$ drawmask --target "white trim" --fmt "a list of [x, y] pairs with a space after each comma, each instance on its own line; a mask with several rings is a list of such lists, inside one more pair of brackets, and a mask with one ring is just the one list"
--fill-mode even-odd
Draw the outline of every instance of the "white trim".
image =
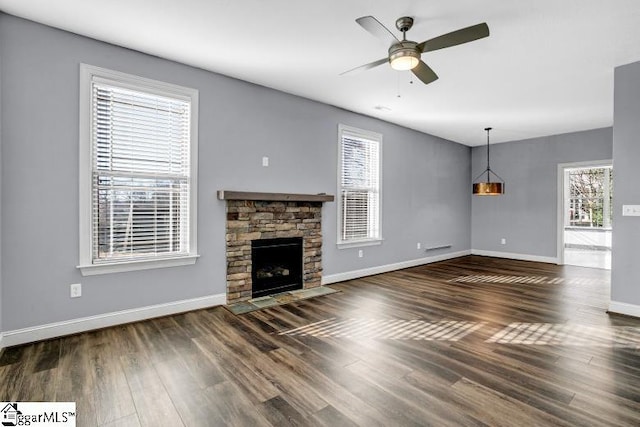
[[[197, 240], [197, 201], [198, 189], [197, 185], [198, 167], [198, 128], [199, 94], [197, 89], [190, 88], [128, 74], [81, 63], [80, 65], [79, 112], [79, 267], [83, 276], [89, 275], [167, 267], [171, 266], [194, 264], [198, 257]], [[93, 81], [101, 81], [138, 91], [143, 90], [150, 93], [190, 101], [190, 188], [189, 211], [189, 252], [187, 256], [170, 259], [115, 261], [109, 264], [96, 265], [92, 264], [92, 160], [92, 85]]]
[[91, 139], [92, 95], [91, 84], [92, 74], [91, 70], [95, 67], [80, 63], [79, 111], [79, 237], [79, 261], [81, 265], [91, 264], [92, 220], [92, 177], [92, 146]]
[[530, 261], [546, 263], [550, 263], [557, 264], [557, 257], [550, 257], [534, 255], [515, 253], [482, 250], [472, 249], [471, 252], [472, 255], [486, 256], [491, 257], [504, 258], [518, 260]]
[[557, 265], [564, 265], [564, 203], [565, 199], [564, 194], [565, 193], [564, 189], [565, 177], [564, 179], [565, 168], [562, 164], [558, 164], [557, 171], [557, 244], [556, 252], [557, 256]]
[[614, 301], [610, 301], [608, 312], [622, 314], [636, 317], [640, 317], [640, 305], [637, 305], [620, 302]]
[[336, 244], [338, 249], [344, 249], [360, 247], [372, 246], [381, 245], [384, 239], [366, 239], [368, 240], [349, 241], [339, 242]]
[[7, 347], [72, 334], [123, 324], [200, 309], [226, 304], [226, 294], [217, 294], [197, 298], [114, 312], [42, 325], [4, 332], [1, 345]]
[[564, 210], [565, 196], [564, 192], [565, 188], [565, 170], [567, 169], [593, 167], [612, 167], [613, 161], [610, 159], [606, 159], [602, 160], [586, 161], [579, 162], [559, 163], [557, 167], [557, 250], [557, 258], [556, 263], [559, 265], [564, 265]]
[[323, 276], [322, 279], [322, 285], [340, 282], [359, 278], [388, 272], [427, 264], [450, 259], [466, 256], [471, 254], [471, 250], [465, 250], [456, 252], [439, 255], [431, 257], [417, 259], [379, 266], [363, 269]]
[[99, 264], [83, 265], [77, 266], [83, 276], [88, 276], [132, 271], [171, 267], [189, 265], [193, 265], [199, 257], [198, 254], [193, 256], [184, 256], [171, 258], [167, 258], [143, 260], [137, 260], [121, 262]]

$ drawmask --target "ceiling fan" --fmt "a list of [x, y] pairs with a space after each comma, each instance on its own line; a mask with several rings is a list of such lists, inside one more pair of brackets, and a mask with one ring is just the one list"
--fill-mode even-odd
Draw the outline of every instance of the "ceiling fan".
[[482, 23], [464, 28], [418, 43], [406, 39], [406, 32], [413, 26], [414, 20], [410, 17], [402, 17], [396, 20], [396, 27], [402, 34], [402, 40], [398, 40], [396, 36], [375, 18], [371, 16], [366, 16], [356, 19], [357, 23], [370, 33], [379, 38], [390, 46], [388, 50], [388, 57], [348, 70], [339, 75], [344, 75], [366, 70], [373, 68], [387, 62], [396, 70], [411, 70], [415, 76], [426, 85], [438, 79], [437, 75], [421, 58], [422, 53], [454, 46], [483, 38], [489, 36], [489, 29], [486, 23]]

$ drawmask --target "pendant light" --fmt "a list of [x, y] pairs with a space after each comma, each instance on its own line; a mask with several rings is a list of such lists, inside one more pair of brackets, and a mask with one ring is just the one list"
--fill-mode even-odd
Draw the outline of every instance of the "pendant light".
[[[495, 196], [504, 194], [504, 190], [505, 184], [503, 179], [491, 170], [489, 159], [489, 133], [492, 129], [490, 126], [484, 129], [487, 133], [487, 168], [473, 180], [473, 194], [480, 196]], [[491, 180], [491, 175], [495, 176], [498, 180], [493, 182]], [[481, 178], [486, 175], [486, 181], [482, 181]]]

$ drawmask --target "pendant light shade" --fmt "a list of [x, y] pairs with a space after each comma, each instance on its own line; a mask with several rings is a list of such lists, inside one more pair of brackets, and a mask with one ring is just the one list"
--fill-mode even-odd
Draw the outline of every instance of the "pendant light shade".
[[[473, 194], [481, 196], [489, 196], [504, 195], [505, 184], [503, 179], [491, 170], [490, 166], [489, 133], [492, 128], [488, 127], [484, 129], [487, 133], [487, 168], [473, 180]], [[496, 178], [497, 180], [492, 181], [492, 176]], [[483, 181], [482, 178], [486, 178], [486, 181]]]

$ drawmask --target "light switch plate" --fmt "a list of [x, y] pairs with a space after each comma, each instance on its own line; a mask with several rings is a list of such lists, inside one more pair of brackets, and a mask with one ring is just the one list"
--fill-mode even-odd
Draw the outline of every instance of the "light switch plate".
[[640, 205], [623, 205], [623, 209], [622, 214], [624, 216], [640, 216]]

